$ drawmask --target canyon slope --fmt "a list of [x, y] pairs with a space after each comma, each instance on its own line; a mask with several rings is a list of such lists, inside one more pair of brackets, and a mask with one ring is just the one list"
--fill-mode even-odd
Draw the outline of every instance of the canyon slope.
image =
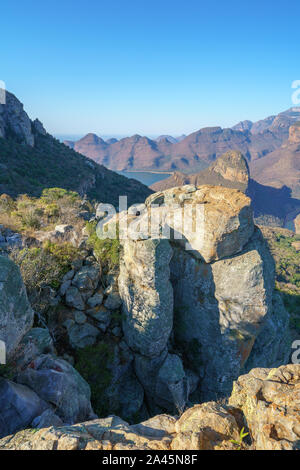
[[279, 188], [284, 186], [290, 190], [292, 196], [296, 198], [300, 198], [300, 122], [298, 122], [289, 128], [289, 137], [280, 148], [270, 153], [262, 159], [254, 161], [250, 163], [251, 173], [253, 176], [259, 183]]

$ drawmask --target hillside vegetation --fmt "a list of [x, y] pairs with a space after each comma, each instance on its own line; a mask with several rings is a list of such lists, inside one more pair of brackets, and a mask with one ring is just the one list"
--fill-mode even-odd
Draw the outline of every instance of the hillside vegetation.
[[291, 316], [291, 327], [296, 330], [297, 333], [300, 333], [300, 251], [299, 247], [300, 243], [300, 236], [288, 230], [278, 228], [260, 227], [263, 233], [268, 242], [276, 264], [276, 287], [281, 293], [283, 297], [284, 303]]
[[35, 147], [18, 143], [12, 139], [0, 139], [0, 193], [6, 193], [14, 197], [20, 194], [27, 194], [31, 196], [40, 196], [44, 188], [59, 187], [69, 190], [77, 191], [82, 196], [86, 194], [89, 199], [117, 205], [119, 195], [127, 195], [129, 204], [143, 201], [152, 191], [135, 180], [126, 178], [111, 171], [95, 163], [62, 144], [50, 135], [35, 134]]

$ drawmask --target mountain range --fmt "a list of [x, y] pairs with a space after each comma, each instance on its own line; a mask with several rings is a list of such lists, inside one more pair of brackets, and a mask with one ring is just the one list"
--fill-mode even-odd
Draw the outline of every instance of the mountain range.
[[163, 135], [154, 140], [144, 136], [136, 135], [116, 141], [106, 141], [94, 134], [89, 134], [77, 141], [65, 141], [66, 145], [99, 163], [113, 170], [126, 171], [180, 171], [186, 173], [192, 173], [202, 170], [207, 167], [220, 156], [229, 150], [240, 150], [250, 163], [280, 148], [288, 138], [290, 125], [300, 120], [300, 108], [296, 107], [254, 123], [250, 121], [243, 121], [231, 128], [211, 127], [201, 129], [189, 135], [176, 138], [167, 135]]

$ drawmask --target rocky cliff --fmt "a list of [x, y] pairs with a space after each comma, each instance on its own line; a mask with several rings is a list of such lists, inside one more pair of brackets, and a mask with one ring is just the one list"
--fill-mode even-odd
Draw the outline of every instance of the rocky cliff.
[[39, 120], [31, 121], [17, 98], [13, 94], [6, 92], [6, 103], [0, 105], [0, 193], [6, 193], [14, 197], [20, 194], [39, 196], [44, 188], [53, 187], [59, 187], [76, 191], [82, 196], [86, 194], [90, 198], [98, 201], [112, 203], [117, 206], [119, 195], [127, 195], [130, 204], [141, 202], [152, 192], [148, 188], [135, 180], [126, 178], [111, 171], [78, 153], [64, 145], [47, 133]]
[[15, 139], [18, 143], [25, 144], [32, 146], [34, 145], [34, 134], [32, 128], [32, 123], [27, 114], [24, 110], [23, 105], [14, 95], [8, 92], [5, 92], [5, 103], [0, 104], [0, 137], [5, 138], [11, 138]]
[[222, 186], [246, 191], [249, 183], [250, 175], [247, 161], [239, 151], [229, 151], [221, 156], [207, 168], [198, 173], [188, 175], [180, 172], [174, 172], [172, 176], [153, 184], [151, 187], [154, 191], [159, 191], [188, 184], [193, 184], [197, 186], [207, 184]]
[[250, 166], [252, 176], [260, 183], [269, 185], [277, 188], [286, 187], [294, 198], [300, 198], [300, 128], [298, 123], [290, 127], [288, 140], [285, 141], [280, 148], [270, 153], [263, 158], [251, 163]]

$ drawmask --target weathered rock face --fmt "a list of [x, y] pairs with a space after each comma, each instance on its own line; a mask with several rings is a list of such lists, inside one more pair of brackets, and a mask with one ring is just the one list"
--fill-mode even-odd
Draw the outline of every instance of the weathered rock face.
[[32, 132], [32, 127], [31, 122], [28, 116], [24, 110], [22, 103], [12, 94], [6, 91], [6, 100], [5, 104], [0, 104], [0, 137], [5, 138], [12, 137], [19, 142], [27, 144], [33, 147], [34, 143], [34, 136]]
[[297, 123], [289, 128], [289, 142], [294, 144], [295, 143], [300, 143], [300, 122]]
[[187, 252], [177, 249], [171, 262], [171, 278], [174, 291], [174, 331], [176, 344], [180, 349], [195, 350], [192, 366], [202, 379], [201, 385], [202, 397], [206, 400], [230, 393], [233, 380], [244, 367], [262, 365], [268, 366], [281, 364], [288, 360], [288, 318], [286, 312], [279, 309], [278, 305], [273, 307], [272, 303], [274, 263], [258, 230], [241, 253], [208, 265], [189, 256]]
[[[186, 249], [196, 257], [208, 263], [226, 257], [231, 256], [241, 251], [252, 235], [254, 228], [250, 199], [240, 191], [227, 188], [205, 185], [197, 188], [191, 184], [178, 188], [174, 188], [150, 196], [146, 201], [146, 205], [149, 209], [154, 205], [164, 206], [166, 212], [162, 212], [162, 226], [168, 226], [171, 230], [171, 235], [175, 243]], [[157, 217], [155, 213], [156, 209], [151, 209], [151, 217]], [[188, 243], [190, 247], [186, 248]]]
[[254, 369], [247, 375], [241, 376], [234, 385], [233, 391], [229, 401], [232, 406], [242, 409], [248, 426], [250, 429], [256, 450], [300, 450], [300, 365], [286, 365], [273, 370], [263, 369]]
[[138, 242], [130, 241], [125, 244], [119, 283], [120, 294], [124, 302], [124, 312], [126, 316], [123, 327], [127, 343], [134, 351], [145, 356], [157, 356], [164, 350], [173, 326], [173, 299], [169, 268], [172, 251], [168, 240], [142, 240]]
[[250, 177], [248, 165], [247, 161], [239, 151], [229, 151], [224, 154], [208, 167], [198, 173], [190, 174], [185, 174], [178, 171], [174, 172], [170, 177], [155, 183], [150, 187], [154, 190], [159, 191], [164, 190], [169, 188], [192, 184], [199, 186], [204, 184], [208, 184], [233, 188], [245, 191], [248, 185]]
[[[184, 408], [190, 394], [196, 390], [198, 399], [209, 400], [230, 394], [233, 381], [244, 371], [248, 371], [252, 367], [273, 367], [288, 361], [289, 353], [288, 317], [279, 298], [273, 294], [274, 284], [274, 263], [259, 229], [254, 229], [249, 200], [242, 192], [219, 187], [204, 186], [197, 188], [190, 185], [151, 195], [146, 202], [146, 208], [135, 220], [139, 230], [135, 240], [122, 240], [124, 252], [120, 269], [119, 286], [124, 316], [123, 329], [126, 342], [135, 353], [135, 372], [145, 391], [151, 410], [170, 410]], [[198, 227], [181, 225], [178, 217], [187, 204], [190, 209], [199, 205], [203, 208]], [[145, 239], [148, 215], [160, 221], [155, 238]], [[171, 240], [165, 238], [165, 227], [170, 228]], [[131, 215], [129, 224], [135, 219]]]
[[28, 301], [24, 284], [18, 267], [12, 261], [5, 257], [0, 256], [0, 340], [5, 341], [7, 358], [10, 359], [18, 346], [22, 338], [32, 327], [34, 314]]

